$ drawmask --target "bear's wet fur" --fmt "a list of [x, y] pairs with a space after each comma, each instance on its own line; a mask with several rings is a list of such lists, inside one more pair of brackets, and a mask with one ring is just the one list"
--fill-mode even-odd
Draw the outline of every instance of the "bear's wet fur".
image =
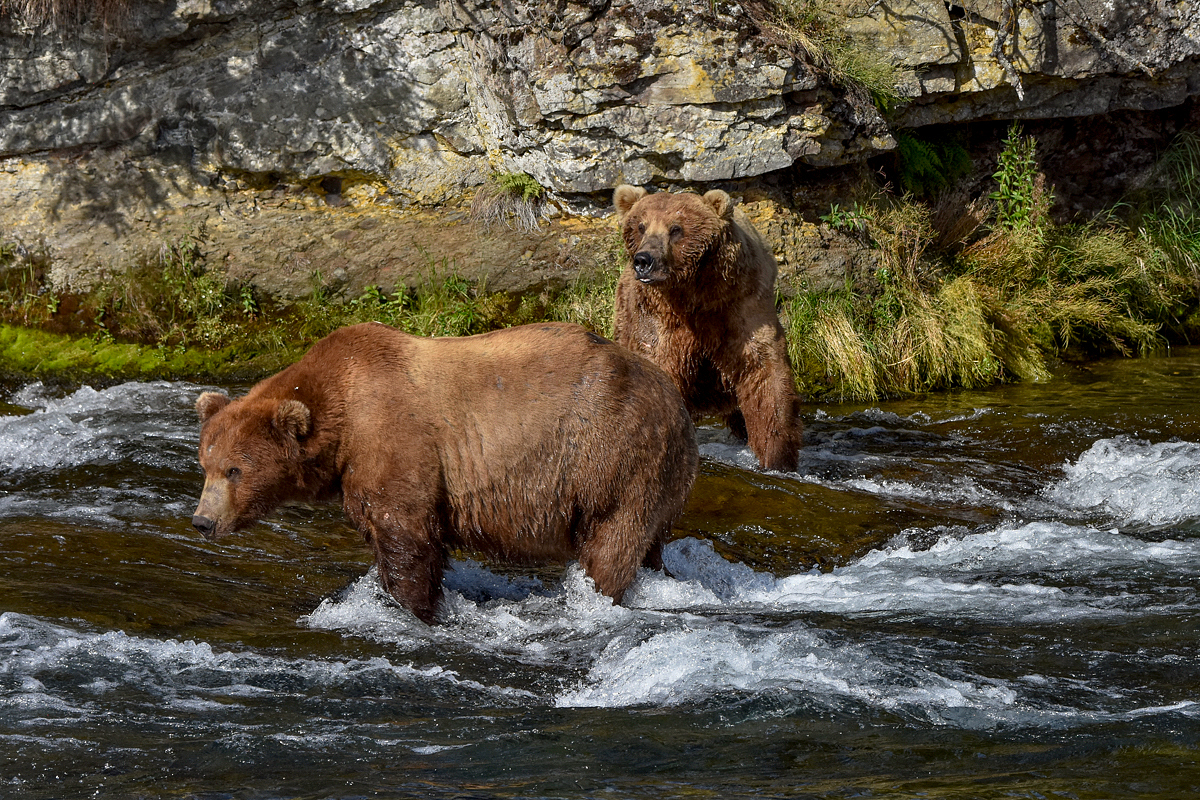
[[252, 524], [283, 502], [341, 498], [346, 515], [373, 548], [382, 587], [423, 621], [433, 622], [449, 550], [461, 548], [516, 563], [562, 562], [576, 557], [599, 591], [619, 602], [641, 564], [661, 569], [661, 546], [684, 505], [695, 477], [698, 459], [694, 426], [673, 381], [652, 363], [576, 325], [554, 323], [525, 326], [464, 338], [417, 338], [376, 322], [339, 329], [313, 346], [301, 360], [234, 400], [221, 393], [204, 392], [195, 403], [202, 424], [199, 451], [206, 483], [192, 523], [211, 540]]
[[797, 468], [802, 436], [799, 404], [783, 330], [775, 308], [776, 262], [768, 246], [727, 192], [715, 189], [706, 193], [648, 193], [640, 187], [619, 185], [613, 195], [630, 264], [619, 277], [616, 296], [615, 333], [618, 343], [653, 360], [673, 378], [695, 420], [711, 415], [722, 416], [734, 434], [747, 441], [764, 469], [793, 471]]

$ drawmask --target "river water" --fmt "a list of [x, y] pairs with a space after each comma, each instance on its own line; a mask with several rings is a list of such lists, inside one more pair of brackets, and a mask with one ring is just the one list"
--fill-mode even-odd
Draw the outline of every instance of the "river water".
[[665, 559], [673, 577], [643, 571], [622, 607], [596, 594], [576, 566], [514, 571], [461, 558], [453, 565], [440, 626], [428, 628], [380, 596], [365, 547], [334, 507], [290, 508], [218, 545], [203, 541], [188, 524], [201, 486], [192, 402], [204, 387], [185, 383], [134, 383], [64, 392], [33, 384], [0, 391], [0, 797], [359, 798], [646, 798], [679, 797], [1187, 798], [1200, 795], [1200, 412], [1200, 349], [1164, 357], [1063, 367], [1051, 382], [877, 404], [809, 406], [800, 471], [790, 475], [749, 470], [753, 457], [714, 427], [701, 429], [702, 474]]

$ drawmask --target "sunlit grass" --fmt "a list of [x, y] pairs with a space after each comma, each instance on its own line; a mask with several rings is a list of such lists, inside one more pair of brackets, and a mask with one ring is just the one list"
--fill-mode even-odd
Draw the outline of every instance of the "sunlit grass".
[[420, 336], [466, 336], [521, 324], [553, 320], [579, 323], [611, 338], [615, 286], [624, 253], [615, 233], [607, 241], [593, 272], [582, 275], [565, 287], [521, 296], [487, 290], [486, 283], [463, 279], [446, 260], [432, 261], [417, 286], [387, 289], [372, 285], [356, 297], [335, 296], [326, 290], [318, 273], [309, 296], [287, 306], [260, 302], [248, 285], [226, 284], [220, 274], [204, 270], [194, 245], [186, 241], [163, 247], [158, 256], [83, 296], [70, 298], [77, 311], [69, 315], [77, 331], [75, 336], [64, 336], [37, 329], [63, 325], [58, 307], [66, 298], [45, 285], [42, 266], [26, 256], [24, 262], [11, 246], [0, 253], [0, 323], [7, 323], [5, 349], [0, 350], [0, 374], [34, 376], [89, 373], [130, 377], [195, 377], [226, 374], [263, 375], [297, 359], [312, 344], [341, 326], [376, 320]]

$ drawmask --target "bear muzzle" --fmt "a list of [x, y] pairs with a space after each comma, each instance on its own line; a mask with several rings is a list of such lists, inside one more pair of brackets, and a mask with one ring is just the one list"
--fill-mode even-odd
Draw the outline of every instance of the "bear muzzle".
[[220, 479], [214, 480], [206, 480], [199, 503], [192, 517], [192, 524], [206, 539], [214, 541], [229, 533], [231, 528], [228, 522], [231, 515], [229, 505], [229, 488], [226, 482]]
[[652, 284], [664, 281], [667, 277], [660, 269], [660, 259], [650, 252], [643, 250], [633, 256], [632, 263], [636, 279], [643, 284]]
[[197, 514], [192, 517], [192, 524], [206, 539], [211, 541], [216, 539], [217, 522], [209, 517]]

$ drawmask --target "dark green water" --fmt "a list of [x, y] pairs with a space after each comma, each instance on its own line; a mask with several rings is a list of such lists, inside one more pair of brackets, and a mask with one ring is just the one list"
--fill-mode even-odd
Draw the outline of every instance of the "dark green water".
[[204, 543], [188, 523], [200, 489], [192, 402], [202, 387], [184, 384], [130, 384], [57, 396], [35, 385], [0, 394], [0, 797], [358, 798], [731, 798], [1185, 798], [1200, 796], [1200, 597], [1200, 350], [1163, 358], [1066, 368], [1050, 383], [865, 406], [809, 406], [800, 471], [787, 476], [749, 470], [750, 456], [716, 429], [702, 430], [702, 475], [666, 560], [675, 577], [643, 573], [623, 608], [594, 593], [575, 567], [522, 572], [457, 561], [439, 626], [427, 628], [379, 596], [365, 549], [334, 508], [292, 508], [221, 544]]

